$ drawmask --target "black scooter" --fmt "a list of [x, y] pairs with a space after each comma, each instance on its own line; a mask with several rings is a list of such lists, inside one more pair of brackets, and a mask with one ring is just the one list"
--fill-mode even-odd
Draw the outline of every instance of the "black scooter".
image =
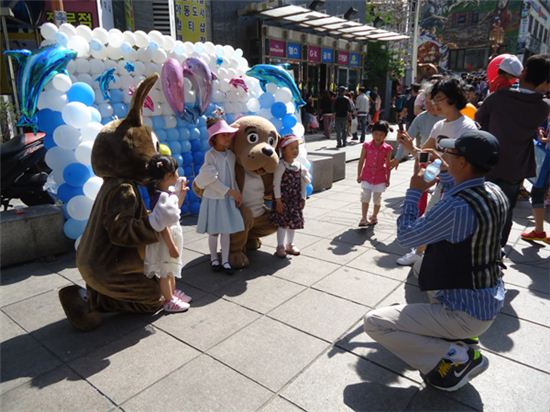
[[0, 194], [0, 202], [5, 210], [14, 205], [9, 204], [12, 199], [19, 199], [24, 203], [29, 206], [45, 204], [53, 204], [54, 200], [44, 189], [44, 185], [51, 170], [49, 169], [44, 160], [46, 149], [43, 142], [43, 134], [35, 135], [31, 133], [17, 136], [0, 146], [1, 175]]

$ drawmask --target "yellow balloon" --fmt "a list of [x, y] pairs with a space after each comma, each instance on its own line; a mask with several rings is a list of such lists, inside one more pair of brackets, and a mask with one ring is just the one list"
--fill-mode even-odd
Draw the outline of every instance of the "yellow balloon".
[[475, 120], [475, 115], [477, 111], [477, 109], [473, 104], [469, 103], [467, 103], [467, 104], [460, 112], [461, 114], [470, 118], [473, 120]]
[[171, 156], [172, 154], [171, 150], [168, 146], [164, 144], [160, 144], [159, 147], [159, 153], [162, 155], [167, 156]]

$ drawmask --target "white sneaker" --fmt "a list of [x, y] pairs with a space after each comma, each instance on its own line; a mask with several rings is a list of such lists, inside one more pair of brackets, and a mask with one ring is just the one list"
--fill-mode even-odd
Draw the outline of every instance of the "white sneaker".
[[415, 251], [414, 250], [410, 252], [401, 257], [396, 260], [396, 263], [403, 266], [411, 266], [421, 258], [421, 256], [417, 255]]

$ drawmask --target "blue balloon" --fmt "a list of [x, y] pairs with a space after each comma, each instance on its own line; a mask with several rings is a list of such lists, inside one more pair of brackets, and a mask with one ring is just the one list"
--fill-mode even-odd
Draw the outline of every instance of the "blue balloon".
[[156, 131], [156, 129], [160, 129], [165, 127], [165, 122], [163, 117], [161, 116], [154, 116], [150, 119], [152, 119], [153, 127]]
[[128, 113], [128, 107], [125, 103], [119, 102], [112, 104], [114, 115], [118, 117], [119, 118], [125, 118]]
[[150, 198], [149, 193], [147, 187], [146, 187], [142, 185], [138, 185], [138, 189], [144, 203], [147, 209], [150, 209]]
[[45, 136], [43, 140], [44, 147], [47, 149], [53, 148], [53, 147], [57, 146], [51, 134], [49, 134]]
[[112, 89], [110, 90], [111, 96], [111, 103], [116, 103], [123, 102], [124, 96], [124, 94], [122, 90], [120, 89]]
[[206, 140], [208, 140], [208, 131], [206, 127], [199, 129], [200, 131], [200, 138]]
[[285, 136], [293, 133], [292, 129], [284, 127], [280, 129], [279, 132], [281, 136]]
[[86, 83], [82, 82], [75, 82], [67, 92], [67, 98], [69, 102], [80, 102], [88, 106], [92, 105], [95, 99], [95, 94], [93, 88]]
[[63, 173], [63, 177], [66, 183], [72, 186], [78, 187], [83, 185], [91, 176], [90, 169], [86, 166], [80, 163], [71, 163], [65, 167]]
[[272, 115], [276, 118], [281, 118], [285, 116], [287, 112], [287, 109], [285, 104], [281, 102], [275, 102], [271, 107], [271, 111]]
[[[192, 152], [191, 154], [189, 150], [187, 150], [182, 153], [182, 154], [184, 165], [189, 165], [192, 163], [193, 159]], [[183, 149], [183, 145], [182, 143], [182, 147]]]
[[291, 114], [286, 114], [282, 119], [283, 126], [286, 128], [291, 129], [297, 124], [297, 119]]
[[197, 175], [201, 172], [200, 171], [202, 164], [195, 164], [193, 170], [194, 170], [194, 174]]
[[194, 152], [197, 152], [201, 150], [202, 146], [202, 145], [199, 139], [195, 139], [190, 141], [191, 146], [191, 150]]
[[180, 142], [181, 146], [181, 151], [184, 155], [185, 157], [185, 154], [189, 154], [191, 157], [191, 153], [192, 145], [189, 140], [184, 141]]
[[[191, 190], [187, 192], [186, 202], [192, 203], [193, 201], [197, 201], [198, 199], [197, 195]], [[190, 184], [189, 185], [190, 187]]]
[[185, 128], [180, 128], [179, 131], [180, 139], [183, 140], [189, 140], [190, 138], [190, 133], [189, 129]]
[[177, 172], [178, 170], [178, 175], [181, 176], [185, 176], [184, 169], [182, 167], [178, 167]]
[[86, 220], [77, 220], [70, 218], [65, 222], [64, 227], [64, 234], [69, 238], [75, 240], [82, 235], [86, 226], [87, 222]]
[[191, 128], [190, 138], [193, 139], [199, 139], [201, 135], [201, 133], [199, 129], [197, 128], [193, 128], [192, 130]]
[[114, 120], [112, 116], [108, 117], [103, 117], [101, 120], [101, 124], [105, 125], [112, 121], [113, 120]]
[[199, 127], [205, 127], [207, 122], [207, 117], [205, 116], [201, 116], [200, 118], [199, 116], [198, 123]]
[[313, 186], [310, 182], [308, 185], [307, 183], [306, 189], [306, 193], [308, 197], [312, 195], [313, 191]]
[[53, 134], [53, 132], [56, 128], [64, 123], [60, 112], [54, 111], [50, 109], [41, 109], [37, 114], [37, 123], [38, 129], [48, 134]]
[[168, 141], [168, 143], [167, 144], [173, 154], [177, 153], [181, 153], [182, 150], [181, 145], [178, 141]]
[[236, 120], [234, 115], [232, 114], [227, 114], [226, 116], [225, 114], [225, 119], [228, 124], [231, 124]]
[[202, 151], [208, 151], [211, 147], [208, 141], [209, 140], [203, 140], [201, 141], [202, 146], [202, 148], [201, 146]]
[[178, 166], [182, 167], [183, 165], [183, 158], [181, 154], [177, 153], [178, 154], [172, 154], [172, 156], [176, 161], [178, 164]]
[[186, 202], [182, 205], [181, 209], [181, 213], [183, 214], [187, 214], [189, 213], [189, 209], [188, 202]]
[[174, 140], [175, 141], [179, 140], [180, 138], [179, 134], [177, 129], [168, 129], [166, 133], [167, 133], [168, 141]]
[[263, 108], [269, 108], [273, 105], [275, 101], [274, 96], [270, 93], [264, 93], [259, 97], [260, 107]]
[[195, 201], [190, 204], [190, 210], [192, 214], [198, 214], [200, 210], [200, 203], [199, 201]]
[[216, 110], [217, 106], [215, 104], [211, 103], [210, 104], [207, 109], [205, 114], [208, 116], [209, 116]]
[[204, 161], [204, 156], [205, 158], [204, 152], [198, 151], [200, 152], [195, 152], [193, 155], [193, 159], [195, 164], [202, 164]]
[[99, 111], [96, 107], [90, 107], [91, 117], [92, 115], [92, 121], [97, 122], [101, 122], [101, 115]]
[[66, 183], [62, 183], [64, 184], [60, 185], [57, 191], [57, 195], [58, 199], [62, 201], [63, 203], [67, 204], [70, 199], [74, 197], [79, 195], [83, 195], [83, 192], [82, 187], [75, 187], [70, 185]]
[[161, 143], [165, 143], [168, 139], [168, 137], [166, 131], [163, 129], [155, 129], [155, 133]]
[[193, 175], [193, 170], [191, 166], [187, 166], [185, 167], [184, 168], [184, 176], [189, 176]]

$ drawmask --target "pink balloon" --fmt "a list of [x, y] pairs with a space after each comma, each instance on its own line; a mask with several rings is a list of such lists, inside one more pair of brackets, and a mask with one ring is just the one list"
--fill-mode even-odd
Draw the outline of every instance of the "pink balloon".
[[487, 78], [488, 82], [491, 82], [497, 77], [498, 73], [499, 66], [503, 59], [510, 56], [509, 54], [502, 54], [493, 58], [489, 63], [487, 67]]
[[176, 115], [182, 117], [185, 112], [184, 81], [183, 68], [179, 61], [173, 58], [167, 59], [162, 68], [161, 77], [162, 88], [165, 96], [170, 106]]

